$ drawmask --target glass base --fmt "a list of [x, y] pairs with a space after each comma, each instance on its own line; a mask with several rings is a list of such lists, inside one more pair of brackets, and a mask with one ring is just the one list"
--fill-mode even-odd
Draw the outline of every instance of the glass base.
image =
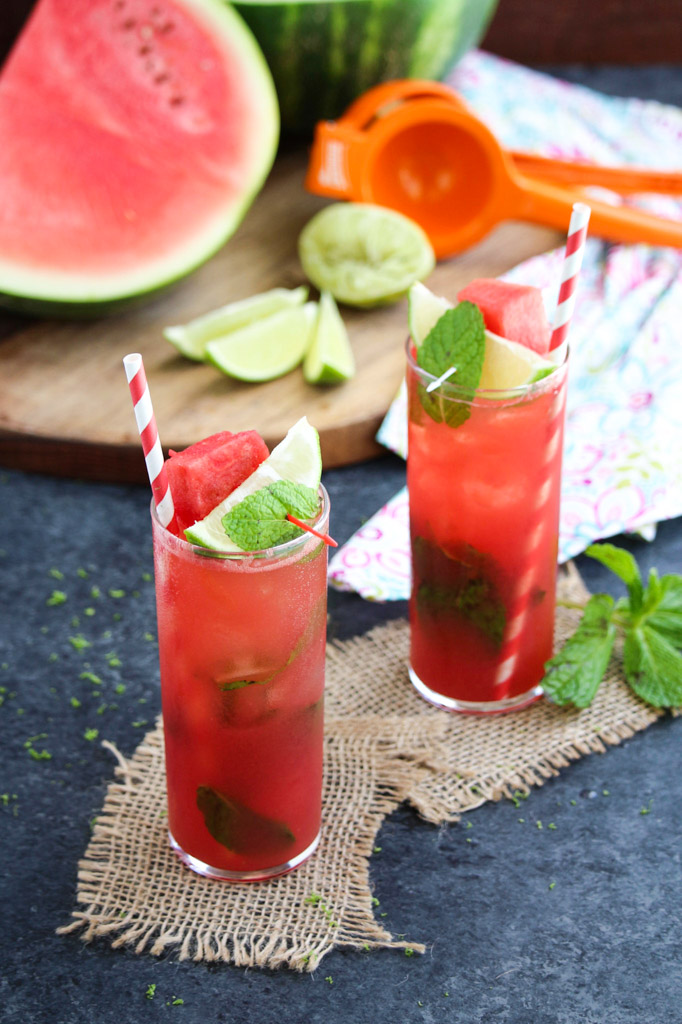
[[214, 867], [187, 853], [177, 842], [169, 830], [169, 839], [171, 847], [183, 862], [187, 866], [196, 873], [207, 878], [226, 881], [245, 882], [254, 882], [267, 880], [288, 873], [296, 868], [310, 857], [318, 846], [320, 839], [320, 831], [307, 848], [287, 862], [268, 868], [263, 868], [252, 871], [231, 871]]
[[543, 690], [539, 684], [521, 694], [498, 701], [478, 702], [465, 701], [445, 696], [429, 688], [409, 665], [409, 676], [414, 687], [423, 698], [438, 708], [463, 714], [480, 715], [500, 714], [522, 709], [539, 700], [543, 695]]

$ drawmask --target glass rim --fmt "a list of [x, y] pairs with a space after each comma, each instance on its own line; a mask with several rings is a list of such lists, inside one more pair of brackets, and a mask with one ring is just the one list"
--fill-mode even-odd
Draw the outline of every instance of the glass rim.
[[[562, 362], [557, 364], [552, 372], [539, 380], [521, 385], [514, 388], [498, 389], [467, 388], [448, 379], [434, 388], [432, 394], [441, 393], [445, 399], [467, 402], [472, 405], [478, 400], [489, 400], [497, 404], [504, 400], [511, 402], [524, 398], [530, 394], [543, 392], [547, 386], [556, 382], [558, 371], [565, 371], [569, 359], [570, 347], [566, 345]], [[410, 334], [406, 339], [405, 347], [408, 365], [427, 385], [439, 379], [436, 376], [418, 365], [412, 351], [416, 346]]]
[[[194, 552], [197, 556], [237, 561], [257, 558], [262, 560], [269, 559], [280, 560], [295, 554], [308, 543], [315, 540], [319, 543], [325, 542], [306, 531], [288, 541], [272, 547], [247, 551], [243, 550], [239, 551], [207, 548], [190, 542], [183, 536], [176, 535], [163, 526], [158, 516], [153, 496], [150, 505], [152, 520], [166, 535], [188, 552]], [[310, 524], [316, 529], [328, 520], [330, 509], [330, 498], [325, 486], [321, 482], [317, 490], [322, 502], [318, 515]]]

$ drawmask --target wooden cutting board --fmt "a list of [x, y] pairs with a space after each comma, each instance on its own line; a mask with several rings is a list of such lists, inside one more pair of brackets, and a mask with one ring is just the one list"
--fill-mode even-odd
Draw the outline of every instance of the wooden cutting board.
[[[65, 476], [121, 482], [145, 481], [145, 470], [121, 358], [130, 351], [142, 352], [163, 447], [181, 449], [219, 430], [257, 429], [272, 448], [303, 413], [320, 432], [325, 469], [364, 460], [383, 452], [373, 438], [402, 378], [407, 324], [406, 301], [366, 312], [343, 308], [358, 368], [354, 380], [334, 387], [306, 385], [299, 369], [275, 381], [254, 385], [232, 381], [214, 368], [185, 360], [162, 337], [163, 326], [182, 322], [226, 303], [278, 286], [293, 287], [305, 282], [297, 256], [297, 238], [306, 221], [327, 202], [303, 190], [306, 153], [283, 154], [237, 233], [207, 264], [158, 299], [132, 312], [88, 322], [0, 319], [0, 461], [4, 466]], [[525, 258], [558, 245], [562, 238], [553, 230], [509, 222], [465, 254], [439, 264], [427, 282], [435, 292], [453, 297], [460, 286], [476, 276], [497, 276]]]

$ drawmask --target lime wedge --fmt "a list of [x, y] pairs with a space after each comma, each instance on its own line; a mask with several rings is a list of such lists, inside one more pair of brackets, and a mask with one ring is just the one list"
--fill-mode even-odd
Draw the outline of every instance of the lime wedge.
[[320, 299], [318, 312], [312, 335], [312, 340], [303, 364], [303, 374], [306, 381], [312, 384], [326, 384], [342, 382], [352, 378], [355, 371], [355, 362], [347, 331], [334, 299], [329, 292], [323, 292]]
[[419, 347], [433, 327], [447, 309], [452, 308], [452, 304], [445, 299], [436, 295], [419, 281], [408, 290], [408, 325], [411, 337], [417, 347]]
[[277, 378], [289, 372], [301, 362], [309, 346], [311, 334], [317, 311], [317, 303], [310, 302], [296, 308], [283, 310], [253, 322], [222, 337], [208, 342], [206, 346], [206, 356], [207, 360], [228, 375], [243, 381], [260, 382]]
[[542, 379], [557, 368], [554, 363], [540, 356], [533, 350], [523, 345], [486, 331], [485, 336], [486, 340], [484, 361], [479, 384], [479, 389], [507, 390], [523, 386]]
[[185, 531], [186, 539], [192, 543], [215, 550], [236, 552], [241, 550], [226, 534], [222, 525], [222, 518], [237, 504], [245, 498], [271, 483], [283, 479], [317, 489], [321, 480], [322, 465], [319, 436], [305, 416], [290, 428], [285, 437], [247, 479], [203, 519]]
[[240, 328], [254, 321], [285, 309], [300, 306], [306, 301], [308, 290], [304, 285], [295, 289], [276, 288], [223, 306], [194, 319], [183, 325], [176, 325], [165, 328], [163, 332], [165, 338], [170, 342], [185, 356], [196, 361], [204, 361], [207, 342]]
[[435, 257], [428, 237], [415, 222], [395, 211], [371, 204], [340, 203], [329, 205], [313, 217], [304, 228], [299, 238], [299, 256], [306, 275], [321, 291], [329, 291], [337, 301], [361, 307], [378, 305], [398, 300], [414, 282], [428, 276], [435, 264]]

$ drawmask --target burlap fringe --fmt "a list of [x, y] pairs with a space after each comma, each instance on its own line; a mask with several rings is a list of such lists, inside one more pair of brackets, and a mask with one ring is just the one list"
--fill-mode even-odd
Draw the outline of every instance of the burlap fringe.
[[[166, 807], [161, 720], [128, 760], [108, 741], [103, 744], [117, 760], [115, 774], [78, 871], [77, 904], [70, 923], [57, 930], [61, 935], [77, 931], [85, 942], [105, 936], [113, 945], [159, 956], [172, 949], [180, 959], [230, 962], [240, 966], [314, 970], [333, 947], [426, 949], [422, 943], [394, 938], [374, 917], [368, 863], [383, 819], [405, 800], [426, 820], [435, 824], [457, 821], [461, 814], [489, 800], [517, 799], [587, 754], [602, 753], [650, 725], [663, 713], [641, 703], [623, 682], [618, 649], [593, 705], [584, 711], [557, 708], [544, 701], [518, 714], [489, 719], [443, 714], [415, 696], [406, 673], [409, 633], [406, 622], [384, 624], [364, 636], [328, 645], [323, 839], [315, 856], [290, 875], [257, 885], [233, 885], [201, 879], [186, 869], [170, 851], [161, 809]], [[560, 604], [584, 601], [588, 595], [575, 568], [571, 565], [561, 578], [555, 637], [558, 646], [576, 627], [580, 612]]]

